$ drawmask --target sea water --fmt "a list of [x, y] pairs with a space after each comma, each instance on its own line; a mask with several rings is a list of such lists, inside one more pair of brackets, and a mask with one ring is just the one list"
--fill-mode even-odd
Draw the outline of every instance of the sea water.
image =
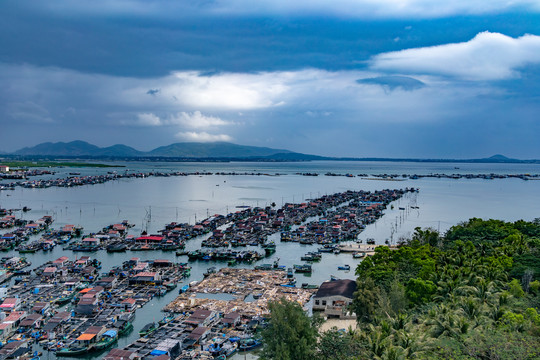
[[[109, 171], [128, 172], [162, 171], [260, 173], [265, 175], [200, 175], [120, 179], [102, 184], [67, 188], [26, 189], [17, 187], [15, 191], [0, 191], [0, 208], [31, 208], [30, 213], [17, 212], [17, 216], [26, 219], [37, 219], [44, 215], [54, 215], [53, 229], [68, 224], [83, 225], [85, 234], [98, 231], [106, 226], [126, 220], [136, 225], [128, 233], [138, 235], [144, 230], [152, 234], [171, 222], [187, 222], [192, 224], [211, 215], [238, 211], [240, 206], [269, 206], [274, 202], [278, 208], [287, 202], [296, 203], [328, 194], [350, 190], [374, 190], [413, 187], [419, 189], [419, 193], [408, 193], [386, 210], [383, 217], [360, 233], [360, 239], [374, 238], [377, 244], [395, 243], [401, 238], [410, 237], [416, 227], [429, 227], [444, 232], [454, 225], [473, 217], [492, 218], [513, 221], [520, 219], [531, 220], [540, 217], [540, 181], [526, 181], [514, 178], [489, 180], [481, 179], [467, 179], [425, 178], [400, 181], [372, 180], [360, 177], [324, 176], [326, 172], [376, 175], [383, 174], [490, 174], [540, 174], [540, 164], [499, 164], [313, 161], [309, 162], [263, 163], [238, 162], [222, 163], [158, 163], [136, 162], [110, 163], [125, 166], [117, 169], [83, 168], [79, 169], [57, 168], [54, 177], [69, 176], [69, 172], [80, 172], [81, 176], [102, 174]], [[313, 264], [313, 273], [308, 276], [296, 274], [298, 286], [303, 283], [320, 284], [332, 275], [354, 279], [354, 268], [362, 259], [353, 259], [350, 254], [325, 253], [323, 261]], [[163, 297], [154, 299], [137, 312], [133, 333], [119, 340], [118, 347], [125, 346], [137, 338], [139, 330], [147, 323], [160, 320], [164, 315], [160, 310], [177, 296], [177, 291], [172, 291]], [[95, 253], [83, 253], [102, 260], [102, 273], [134, 256], [143, 259], [168, 259], [177, 262], [187, 262], [187, 256], [176, 256], [174, 252], [149, 251], [143, 252], [107, 253], [103, 250]], [[300, 263], [300, 257], [309, 251], [315, 251], [318, 246], [279, 242], [279, 233], [269, 237], [278, 244], [276, 253], [258, 263], [271, 263], [279, 258], [279, 264], [288, 267]], [[25, 254], [34, 267], [64, 255], [73, 258], [81, 254], [63, 250], [57, 245], [51, 253]], [[192, 267], [191, 276], [183, 282], [201, 281], [204, 273], [209, 266], [224, 267], [224, 263], [198, 261], [190, 263]], [[186, 250], [199, 249], [202, 238], [187, 241]], [[337, 266], [349, 263], [352, 270], [348, 272], [338, 271]], [[302, 176], [296, 174], [310, 172], [320, 176]], [[4, 256], [19, 254], [13, 251]], [[247, 247], [261, 252], [261, 248]]]

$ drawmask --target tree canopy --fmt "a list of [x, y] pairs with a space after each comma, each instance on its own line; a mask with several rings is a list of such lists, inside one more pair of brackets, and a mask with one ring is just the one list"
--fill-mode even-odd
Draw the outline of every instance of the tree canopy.
[[510, 223], [497, 220], [474, 219], [455, 226], [443, 236], [433, 230], [417, 228], [412, 238], [395, 250], [378, 246], [373, 256], [365, 258], [356, 269], [358, 289], [355, 294], [352, 308], [357, 313], [358, 327], [344, 331], [335, 329], [319, 334], [316, 326], [296, 303], [290, 303], [283, 300], [271, 304], [270, 326], [263, 332], [264, 344], [261, 359], [297, 360], [420, 359], [540, 359], [540, 221]]

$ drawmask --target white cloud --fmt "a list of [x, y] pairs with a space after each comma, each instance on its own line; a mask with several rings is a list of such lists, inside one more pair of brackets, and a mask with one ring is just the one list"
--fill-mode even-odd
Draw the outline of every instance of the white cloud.
[[213, 127], [218, 126], [230, 125], [231, 123], [225, 121], [218, 117], [211, 116], [207, 116], [203, 115], [200, 111], [195, 111], [191, 113], [185, 112], [181, 112], [177, 114], [171, 120], [172, 123], [177, 123], [180, 125], [190, 128], [198, 129], [201, 128], [209, 128]]
[[197, 108], [243, 109], [244, 110], [270, 107], [278, 104], [277, 98], [288, 90], [285, 79], [273, 73], [259, 73], [255, 74], [237, 73], [225, 73], [209, 76], [205, 76], [195, 72], [175, 72], [172, 77], [170, 84], [162, 88], [162, 94], [171, 97], [175, 97], [185, 104]]
[[180, 132], [175, 135], [178, 139], [185, 141], [192, 142], [213, 142], [220, 141], [229, 142], [233, 140], [231, 136], [224, 134], [210, 134], [206, 132]]
[[525, 65], [533, 63], [540, 63], [540, 36], [532, 35], [525, 35], [518, 38], [514, 38], [498, 33], [482, 32], [469, 41], [422, 48], [409, 49], [377, 55], [372, 59], [371, 68], [373, 70], [406, 74], [426, 74], [447, 76], [470, 80], [496, 80], [512, 78], [519, 76], [519, 68]]
[[138, 124], [144, 126], [158, 126], [162, 125], [162, 123], [159, 117], [152, 113], [142, 113], [137, 115], [138, 120]]
[[[225, 121], [218, 117], [205, 115], [198, 111], [192, 112], [180, 112], [173, 114], [166, 115], [165, 117], [161, 118], [153, 113], [141, 113], [137, 114], [137, 124], [143, 126], [157, 126], [176, 125], [193, 129], [210, 128], [218, 126], [233, 125], [234, 123]], [[124, 122], [127, 126], [129, 123]]]

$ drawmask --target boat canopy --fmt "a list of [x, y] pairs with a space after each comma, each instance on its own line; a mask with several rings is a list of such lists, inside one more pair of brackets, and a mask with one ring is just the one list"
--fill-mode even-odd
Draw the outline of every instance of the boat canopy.
[[82, 334], [76, 339], [79, 341], [88, 341], [93, 339], [96, 335], [97, 334]]
[[116, 337], [117, 335], [117, 331], [115, 330], [110, 330], [106, 331], [103, 335], [105, 336], [112, 337]]

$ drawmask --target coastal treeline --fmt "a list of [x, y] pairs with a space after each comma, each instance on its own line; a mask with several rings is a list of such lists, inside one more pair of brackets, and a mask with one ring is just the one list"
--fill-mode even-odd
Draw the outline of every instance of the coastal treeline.
[[[513, 223], [496, 220], [473, 219], [455, 226], [443, 235], [431, 229], [416, 229], [412, 237], [395, 250], [379, 246], [374, 256], [366, 258], [356, 269], [358, 289], [352, 306], [358, 317], [358, 327], [344, 331], [335, 329], [319, 334], [316, 340], [309, 336], [309, 346], [303, 345], [311, 359], [530, 359], [540, 359], [540, 219], [531, 222], [519, 221]], [[282, 351], [263, 351], [263, 358], [270, 359], [304, 358], [296, 354], [292, 357], [286, 354], [287, 344], [273, 341]], [[299, 324], [316, 328], [319, 321], [304, 322], [294, 320], [289, 325]], [[277, 336], [272, 333], [276, 317], [266, 331], [267, 336]]]

